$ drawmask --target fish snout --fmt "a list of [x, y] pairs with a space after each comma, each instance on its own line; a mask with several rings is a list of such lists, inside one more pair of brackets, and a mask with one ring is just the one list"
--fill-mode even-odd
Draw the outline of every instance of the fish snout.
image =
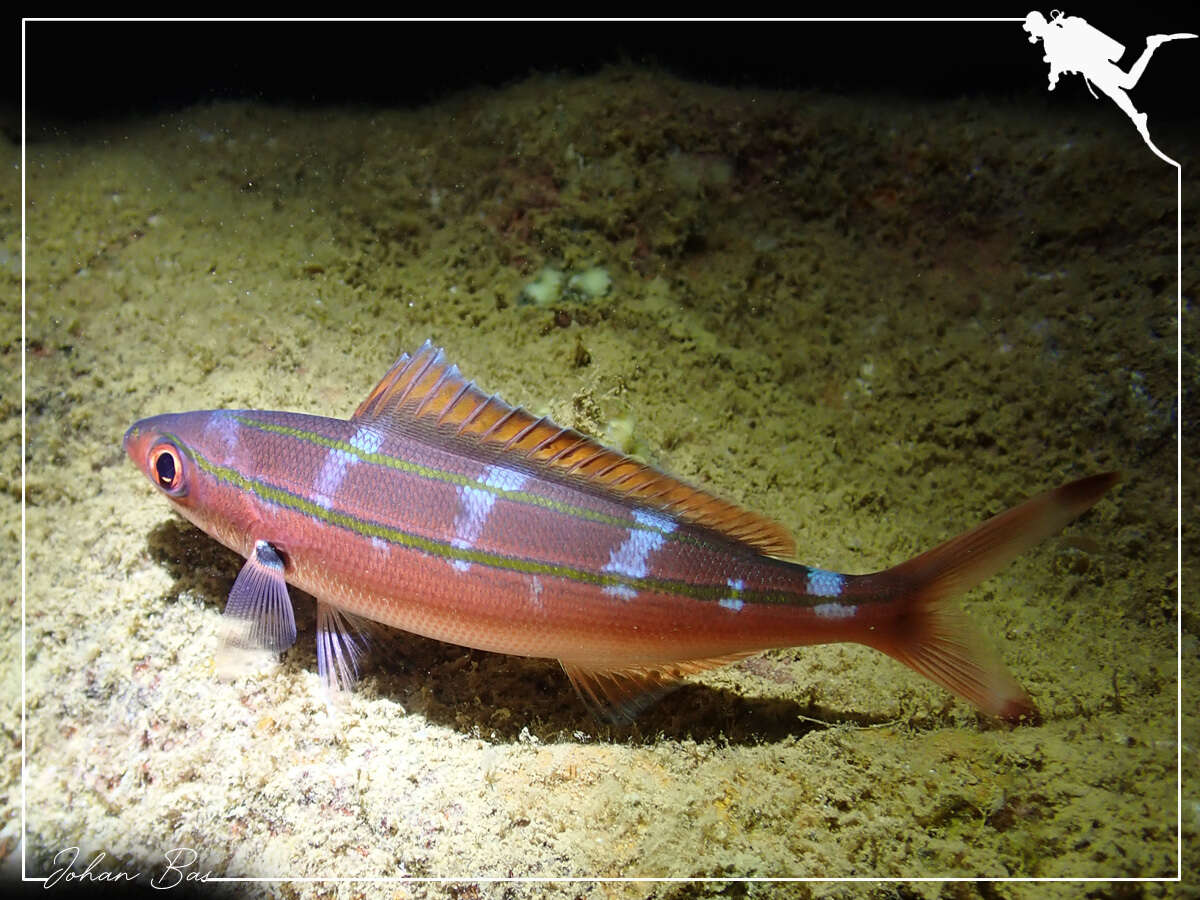
[[123, 449], [135, 466], [149, 477], [149, 457], [151, 446], [160, 435], [159, 429], [148, 425], [149, 420], [143, 419], [136, 422], [125, 431], [122, 442]]
[[135, 423], [125, 431], [122, 443], [124, 450], [133, 462], [139, 465], [144, 458], [145, 442], [142, 429], [140, 429], [140, 423]]

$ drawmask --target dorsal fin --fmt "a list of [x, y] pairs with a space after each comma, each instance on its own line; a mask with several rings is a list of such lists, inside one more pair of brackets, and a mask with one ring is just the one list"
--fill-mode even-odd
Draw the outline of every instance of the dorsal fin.
[[681, 521], [711, 529], [769, 555], [787, 557], [794, 555], [794, 540], [780, 524], [736, 506], [603, 445], [589, 437], [484, 393], [445, 360], [444, 352], [427, 341], [411, 356], [403, 353], [357, 409], [352, 419], [386, 424], [412, 422], [435, 434], [472, 442], [493, 453], [504, 454], [554, 478], [591, 486], [615, 497], [660, 510]]

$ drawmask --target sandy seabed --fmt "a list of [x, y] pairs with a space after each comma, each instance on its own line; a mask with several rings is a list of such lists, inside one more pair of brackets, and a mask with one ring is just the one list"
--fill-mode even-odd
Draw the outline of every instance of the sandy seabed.
[[[29, 144], [27, 179], [27, 856], [30, 874], [49, 874], [62, 848], [148, 882], [174, 847], [196, 851], [191, 871], [243, 877], [915, 876], [1170, 876], [1176, 872], [1175, 177], [1115, 115], [1084, 119], [965, 102], [917, 104], [707, 87], [622, 66], [585, 78], [534, 77], [504, 89], [464, 93], [417, 110], [303, 110], [230, 102], [82, 130]], [[480, 386], [579, 429], [620, 441], [643, 458], [787, 525], [806, 563], [858, 573], [892, 565], [1051, 485], [1115, 467], [1126, 477], [1092, 512], [968, 595], [962, 604], [1036, 699], [1045, 722], [1016, 729], [990, 720], [871, 649], [844, 645], [771, 652], [697, 678], [621, 730], [592, 721], [554, 662], [502, 657], [395, 632], [379, 643], [358, 693], [337, 713], [325, 707], [316, 673], [312, 600], [298, 598], [300, 640], [274, 669], [228, 682], [214, 670], [218, 619], [240, 560], [176, 516], [121, 453], [123, 429], [146, 414], [218, 407], [284, 409], [347, 417], [396, 356], [431, 337]], [[240, 896], [708, 896], [736, 888], [724, 882], [524, 885], [290, 883], [227, 885]], [[5, 326], [4, 554], [13, 572], [19, 519], [19, 172], [8, 164], [1, 186]], [[608, 295], [523, 304], [520, 292], [547, 266], [569, 275], [602, 266], [613, 280]], [[791, 897], [971, 895], [974, 886], [791, 884]], [[20, 731], [7, 725], [3, 842], [11, 867], [18, 840]], [[5, 622], [5, 721], [20, 718], [17, 616]], [[1185, 711], [1185, 775], [1197, 770], [1195, 707]], [[1185, 844], [1195, 846], [1195, 781], [1184, 793]], [[1078, 885], [1012, 886], [1004, 891], [1078, 897]], [[1184, 658], [1197, 657], [1195, 614], [1185, 615]]]

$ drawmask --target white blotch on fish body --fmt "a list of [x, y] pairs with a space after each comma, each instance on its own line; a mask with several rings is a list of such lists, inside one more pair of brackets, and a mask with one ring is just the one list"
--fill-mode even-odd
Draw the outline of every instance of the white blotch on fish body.
[[740, 579], [728, 579], [727, 584], [732, 590], [731, 595], [721, 599], [718, 605], [735, 612], [740, 611], [744, 606], [744, 602], [740, 597], [741, 592], [744, 588], [744, 580]]
[[[359, 456], [339, 448], [330, 448], [327, 452], [314, 486], [313, 502], [327, 510], [333, 507], [333, 500], [342, 484], [349, 466], [359, 461]], [[383, 437], [380, 433], [365, 427], [360, 427], [348, 441], [350, 445], [365, 453], [375, 453], [382, 444]]]
[[815, 568], [810, 568], [808, 573], [807, 586], [808, 593], [813, 596], [829, 597], [841, 595], [844, 585], [844, 576], [838, 573]]
[[831, 602], [817, 605], [813, 607], [813, 612], [820, 617], [830, 619], [844, 619], [853, 617], [857, 611], [857, 606]]
[[537, 609], [542, 609], [543, 605], [542, 595], [544, 588], [539, 577], [533, 574], [530, 579], [530, 593], [529, 598], [532, 606]]
[[223, 465], [227, 465], [232, 461], [240, 442], [240, 425], [235, 418], [226, 411], [218, 410], [212, 412], [208, 417], [203, 429], [202, 435], [206, 442], [215, 441], [219, 443], [219, 447], [213, 446], [208, 447], [208, 455]]
[[[508, 492], [521, 490], [529, 478], [521, 472], [499, 466], [489, 466], [475, 480], [484, 487], [463, 486], [458, 488], [459, 500], [459, 509], [454, 521], [454, 535], [449, 543], [460, 549], [473, 549], [486, 524], [497, 498], [497, 491]], [[451, 565], [458, 571], [467, 572], [472, 564], [464, 560], [452, 560]]]
[[[678, 524], [665, 516], [642, 510], [634, 510], [633, 518], [641, 527], [630, 527], [622, 543], [610, 552], [609, 562], [602, 567], [602, 571], [609, 572], [632, 579], [643, 579], [649, 572], [648, 562], [650, 554], [659, 549], [665, 541], [665, 536], [676, 530]], [[630, 599], [636, 597], [637, 591], [629, 585], [611, 585], [604, 588], [606, 592]]]

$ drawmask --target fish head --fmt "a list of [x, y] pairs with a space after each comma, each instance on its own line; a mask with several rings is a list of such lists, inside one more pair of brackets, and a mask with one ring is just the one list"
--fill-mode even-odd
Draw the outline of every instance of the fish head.
[[135, 465], [180, 514], [230, 548], [244, 553], [252, 544], [242, 493], [229, 481], [239, 454], [238, 425], [231, 412], [217, 410], [157, 415], [137, 421], [124, 433], [123, 444], [125, 451]]

